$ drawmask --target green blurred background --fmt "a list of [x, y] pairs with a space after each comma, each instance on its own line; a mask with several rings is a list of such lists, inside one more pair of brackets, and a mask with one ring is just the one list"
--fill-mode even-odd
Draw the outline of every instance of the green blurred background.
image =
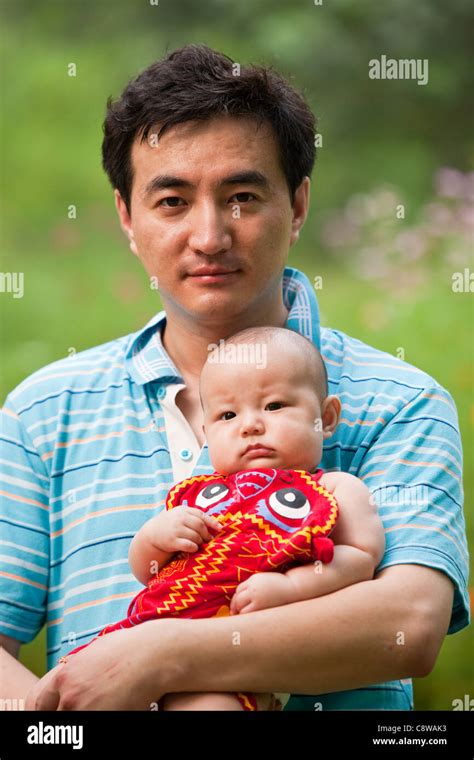
[[[101, 127], [108, 95], [118, 96], [126, 82], [162, 54], [190, 42], [204, 42], [241, 62], [271, 63], [305, 93], [317, 116], [323, 140], [313, 177], [311, 212], [298, 247], [292, 249], [289, 261], [312, 277], [322, 276], [323, 287], [317, 292], [324, 324], [341, 330], [424, 369], [449, 390], [458, 405], [466, 463], [465, 486], [468, 535], [472, 542], [473, 430], [473, 294], [452, 291], [452, 274], [473, 269], [472, 250], [473, 211], [472, 134], [472, 68], [469, 64], [468, 32], [474, 18], [471, 0], [384, 0], [324, 0], [321, 6], [310, 0], [160, 0], [155, 6], [148, 0], [2, 0], [2, 98], [1, 179], [3, 195], [2, 272], [25, 272], [25, 298], [15, 300], [11, 293], [1, 293], [1, 398], [34, 370], [54, 360], [131, 332], [142, 326], [161, 306], [136, 258], [129, 252], [115, 217], [112, 193], [100, 165]], [[415, 709], [452, 709], [452, 701], [473, 693], [473, 641], [471, 628], [447, 638], [433, 674], [415, 682]], [[429, 59], [429, 83], [425, 87], [412, 80], [369, 80], [368, 60], [381, 57]], [[21, 650], [21, 660], [40, 676], [45, 672], [45, 632]], [[76, 205], [77, 219], [68, 219], [68, 206]], [[68, 64], [76, 64], [77, 76], [68, 76]]]

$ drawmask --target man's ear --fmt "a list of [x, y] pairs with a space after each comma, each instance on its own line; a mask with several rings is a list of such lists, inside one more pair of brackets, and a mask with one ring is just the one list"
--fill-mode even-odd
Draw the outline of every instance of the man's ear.
[[305, 176], [300, 185], [296, 190], [292, 207], [293, 216], [291, 224], [290, 245], [291, 247], [298, 239], [300, 231], [303, 226], [307, 216], [309, 208], [310, 188], [310, 178]]
[[115, 199], [115, 203], [121, 226], [129, 241], [129, 246], [131, 251], [138, 256], [137, 248], [132, 227], [131, 218], [126, 206], [125, 202], [122, 198], [119, 191], [116, 188], [114, 192]]
[[342, 405], [340, 399], [335, 395], [331, 395], [326, 397], [322, 405], [321, 414], [323, 433], [323, 438], [326, 439], [332, 436], [338, 424], [341, 415]]

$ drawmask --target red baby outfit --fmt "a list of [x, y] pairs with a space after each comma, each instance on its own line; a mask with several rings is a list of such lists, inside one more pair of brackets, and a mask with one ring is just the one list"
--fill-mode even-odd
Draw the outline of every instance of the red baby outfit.
[[[338, 507], [335, 497], [318, 483], [323, 470], [310, 473], [303, 470], [259, 469], [224, 475], [215, 472], [186, 479], [170, 489], [166, 501], [166, 510], [182, 505], [201, 509], [216, 518], [222, 526], [209, 541], [202, 543], [198, 551], [192, 553], [180, 552], [154, 576], [130, 603], [126, 619], [105, 627], [98, 636], [161, 617], [206, 618], [230, 614], [230, 602], [238, 585], [255, 573], [274, 571], [285, 572], [291, 567], [319, 560], [326, 564], [333, 559], [333, 541], [328, 537], [336, 524]], [[236, 694], [244, 710], [257, 710], [254, 694]], [[82, 646], [72, 650], [71, 655], [80, 650]]]

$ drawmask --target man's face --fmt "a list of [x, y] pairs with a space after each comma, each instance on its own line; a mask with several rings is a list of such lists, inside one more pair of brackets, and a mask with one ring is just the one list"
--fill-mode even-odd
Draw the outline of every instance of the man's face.
[[201, 321], [230, 320], [257, 313], [259, 301], [278, 289], [290, 246], [296, 239], [307, 212], [309, 179], [302, 182], [292, 207], [285, 177], [280, 165], [277, 143], [269, 126], [247, 118], [218, 117], [206, 122], [188, 122], [171, 127], [153, 148], [153, 136], [143, 143], [134, 141], [131, 156], [134, 175], [129, 218], [120, 195], [117, 202], [122, 224], [131, 239], [131, 248], [140, 258], [149, 276], [158, 278], [158, 288], [167, 311], [174, 310]]
[[205, 430], [211, 461], [215, 469], [224, 474], [229, 474], [242, 470], [261, 468], [305, 469], [313, 472], [322, 457], [323, 434], [318, 423], [321, 419], [321, 409], [316, 392], [308, 379], [306, 365], [294, 350], [286, 352], [282, 347], [279, 351], [270, 350], [268, 360], [263, 367], [250, 363], [205, 363], [201, 377], [201, 394], [203, 402]]

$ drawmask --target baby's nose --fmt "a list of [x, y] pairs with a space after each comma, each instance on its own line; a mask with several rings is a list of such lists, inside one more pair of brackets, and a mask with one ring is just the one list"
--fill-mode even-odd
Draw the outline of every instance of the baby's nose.
[[242, 434], [245, 435], [260, 434], [264, 429], [263, 421], [259, 418], [254, 416], [244, 420], [242, 424]]

